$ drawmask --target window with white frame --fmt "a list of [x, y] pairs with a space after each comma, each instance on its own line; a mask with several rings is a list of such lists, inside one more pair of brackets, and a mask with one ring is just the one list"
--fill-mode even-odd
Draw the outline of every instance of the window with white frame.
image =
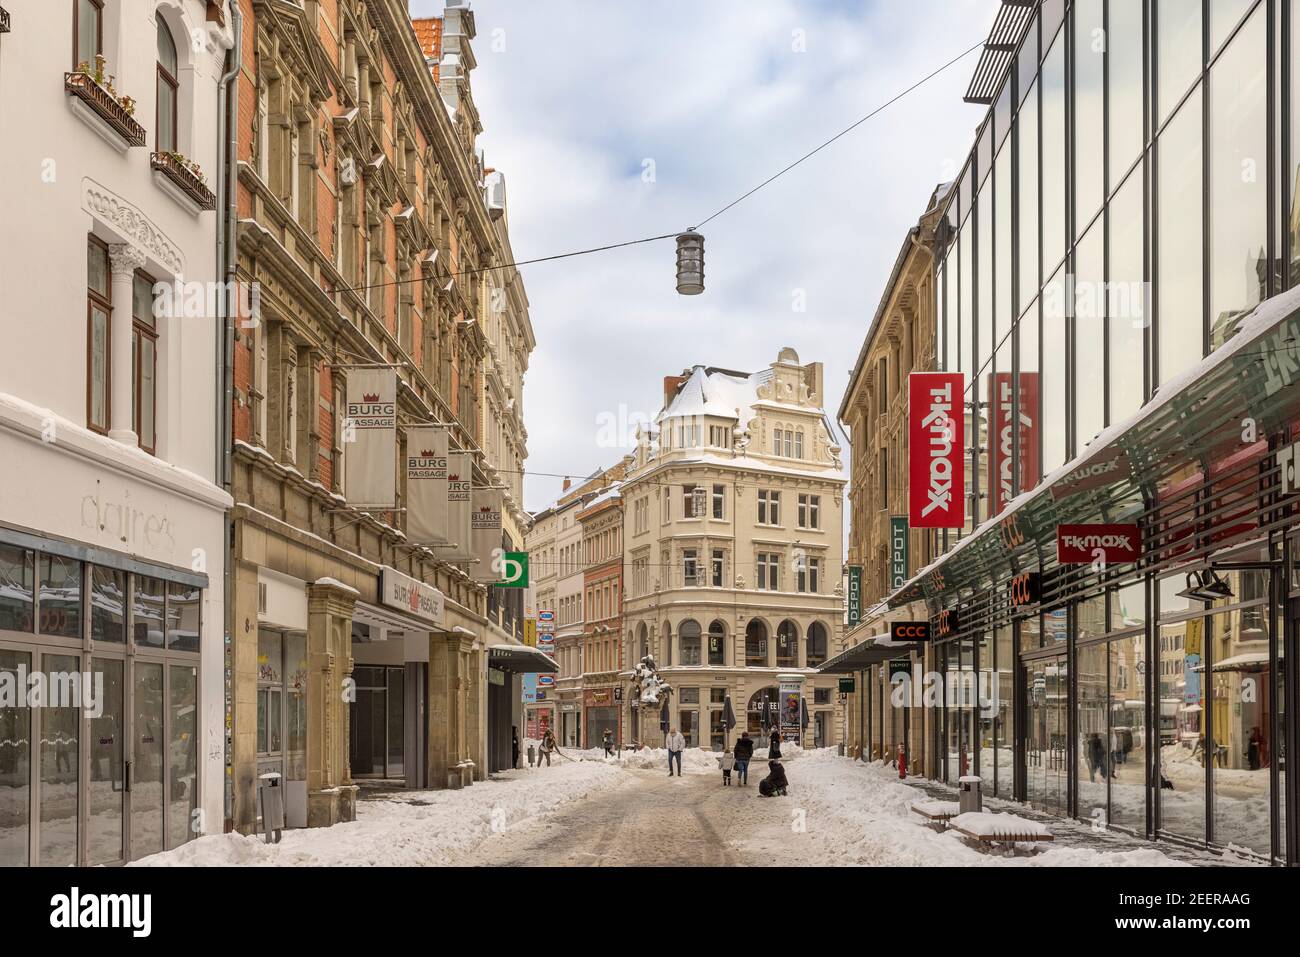
[[711, 582], [713, 587], [724, 587], [724, 581], [725, 559], [724, 550], [720, 549], [713, 549], [711, 557]]
[[780, 493], [775, 490], [764, 490], [758, 490], [758, 524], [763, 525], [777, 526], [780, 524], [779, 507]]
[[799, 494], [797, 501], [797, 514], [798, 526], [803, 529], [820, 529], [820, 496], [813, 494]]
[[757, 589], [777, 591], [779, 587], [779, 578], [780, 556], [776, 553], [758, 553], [756, 562], [757, 578]]
[[724, 508], [725, 486], [717, 484], [712, 486], [712, 518], [719, 520], [724, 519]]
[[683, 585], [694, 586], [702, 584], [699, 572], [698, 552], [694, 549], [684, 549], [682, 553], [683, 559], [682, 565], [683, 569]]
[[815, 594], [819, 592], [819, 587], [821, 567], [821, 558], [804, 557], [799, 563], [797, 577], [797, 588], [798, 592]]

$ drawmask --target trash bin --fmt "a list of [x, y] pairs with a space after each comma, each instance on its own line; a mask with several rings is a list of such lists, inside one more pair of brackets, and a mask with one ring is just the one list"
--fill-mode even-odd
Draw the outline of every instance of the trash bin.
[[845, 753], [845, 745], [843, 741], [838, 744], [838, 756], [844, 757]]
[[530, 744], [527, 749], [527, 758], [529, 767], [533, 767], [536, 759], [536, 747]]
[[266, 843], [280, 843], [281, 833], [285, 823], [283, 792], [280, 772], [269, 772], [259, 776], [259, 793], [264, 833]]
[[977, 812], [982, 811], [982, 795], [981, 780], [978, 776], [966, 775], [959, 778], [959, 813]]

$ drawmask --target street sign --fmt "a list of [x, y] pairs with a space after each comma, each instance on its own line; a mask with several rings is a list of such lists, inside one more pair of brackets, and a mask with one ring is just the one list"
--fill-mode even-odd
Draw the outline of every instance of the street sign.
[[906, 582], [908, 577], [909, 555], [909, 536], [908, 521], [906, 516], [892, 516], [890, 520], [890, 538], [891, 556], [890, 573], [891, 589], [901, 588]]
[[538, 622], [544, 622], [549, 624], [553, 624], [555, 619], [555, 612], [552, 610], [543, 610], [538, 613]]
[[890, 641], [904, 643], [929, 641], [930, 637], [929, 622], [905, 621], [890, 623]]
[[965, 456], [964, 374], [959, 372], [912, 372], [908, 376], [909, 458], [909, 523], [911, 528], [962, 528], [965, 523]]
[[861, 617], [861, 588], [862, 566], [852, 565], [848, 567], [848, 624], [850, 628], [859, 624]]
[[849, 694], [855, 692], [855, 677], [840, 677], [838, 681], [838, 690], [840, 694]]
[[526, 588], [529, 584], [529, 560], [527, 552], [512, 552], [508, 551], [503, 553], [500, 564], [501, 580], [493, 583], [498, 587], [507, 588]]
[[538, 643], [537, 623], [535, 619], [527, 618], [524, 620], [523, 637], [523, 643], [528, 646], [536, 647]]
[[1057, 527], [1057, 556], [1059, 564], [1088, 564], [1098, 560], [1107, 564], [1136, 562], [1141, 557], [1141, 542], [1139, 526], [1135, 524], [1062, 524]]

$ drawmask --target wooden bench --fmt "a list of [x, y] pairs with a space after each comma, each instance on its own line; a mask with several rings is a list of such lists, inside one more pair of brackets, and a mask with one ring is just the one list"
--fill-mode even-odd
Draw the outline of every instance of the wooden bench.
[[932, 801], [915, 802], [909, 806], [911, 811], [926, 819], [929, 824], [941, 830], [946, 826], [949, 821], [960, 813], [958, 802]]
[[1020, 843], [1033, 844], [1053, 841], [1054, 837], [1046, 825], [1016, 815], [987, 812], [972, 812], [958, 815], [948, 820], [949, 829], [990, 848], [1006, 847], [1014, 852], [1014, 845]]

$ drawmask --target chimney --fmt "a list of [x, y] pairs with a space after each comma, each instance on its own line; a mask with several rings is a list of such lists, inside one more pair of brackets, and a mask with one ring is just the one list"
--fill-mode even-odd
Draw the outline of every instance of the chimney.
[[565, 477], [562, 484], [562, 492], [568, 492], [572, 486], [572, 482], [569, 477]]
[[685, 375], [677, 376], [665, 376], [663, 382], [664, 406], [667, 407], [680, 389], [683, 384], [687, 381], [689, 377]]

